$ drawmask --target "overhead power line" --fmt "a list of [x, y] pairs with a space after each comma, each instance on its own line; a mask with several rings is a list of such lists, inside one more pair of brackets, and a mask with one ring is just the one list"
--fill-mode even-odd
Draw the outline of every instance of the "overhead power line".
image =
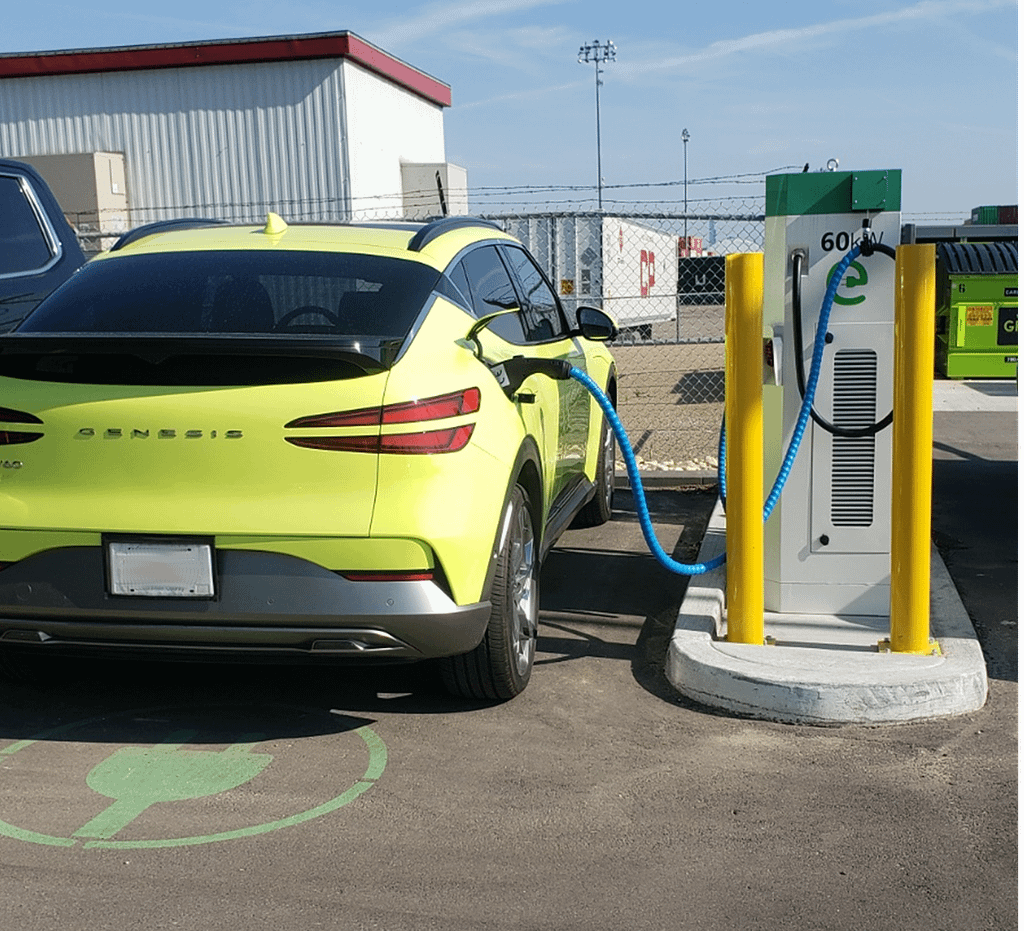
[[[657, 182], [632, 182], [602, 185], [604, 189], [635, 189], [680, 187], [684, 185], [733, 184], [746, 184], [763, 183], [766, 175], [801, 167], [793, 165], [774, 168], [768, 171], [736, 174], [685, 180], [676, 180]], [[562, 184], [555, 185], [531, 184], [523, 185], [483, 186], [470, 188], [471, 193], [484, 196], [490, 196], [494, 194], [511, 194], [594, 191], [595, 185]]]

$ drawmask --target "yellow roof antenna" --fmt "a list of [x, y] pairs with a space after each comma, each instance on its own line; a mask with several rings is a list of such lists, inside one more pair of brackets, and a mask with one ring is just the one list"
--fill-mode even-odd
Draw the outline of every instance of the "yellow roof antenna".
[[273, 212], [268, 212], [267, 219], [263, 232], [268, 235], [279, 235], [283, 233], [288, 229], [288, 225], [282, 217]]

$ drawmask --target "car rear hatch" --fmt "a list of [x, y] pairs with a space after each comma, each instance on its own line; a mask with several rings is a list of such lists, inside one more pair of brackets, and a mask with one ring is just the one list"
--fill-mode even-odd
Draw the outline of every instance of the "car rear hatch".
[[[372, 253], [359, 243], [346, 245], [329, 231], [294, 229], [270, 236], [243, 227], [144, 238], [98, 257], [39, 305], [14, 333], [0, 336], [0, 452], [8, 467], [0, 469], [0, 519], [6, 527], [87, 529], [134, 533], [367, 535], [376, 493], [380, 410], [388, 373], [416, 325], [439, 277], [439, 271], [394, 249]], [[335, 437], [326, 454], [315, 442], [328, 426]]]
[[[379, 347], [375, 359], [342, 344], [262, 339], [204, 340], [50, 335], [0, 338], [0, 495], [4, 526], [9, 528], [74, 529], [132, 533], [366, 535], [376, 493], [377, 457], [362, 450], [360, 440], [329, 455], [287, 441], [298, 432], [292, 425], [324, 412], [380, 408], [387, 377], [386, 347]], [[332, 434], [366, 436], [380, 431], [364, 424], [333, 429]]]

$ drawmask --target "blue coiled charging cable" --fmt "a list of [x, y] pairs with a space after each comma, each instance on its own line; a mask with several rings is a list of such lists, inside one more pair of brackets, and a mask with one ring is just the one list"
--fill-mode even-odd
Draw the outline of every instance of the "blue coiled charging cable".
[[[573, 379], [585, 387], [603, 410], [623, 455], [644, 539], [652, 553], [664, 568], [676, 574], [690, 576], [704, 574], [724, 565], [726, 556], [722, 554], [705, 563], [690, 564], [680, 563], [667, 554], [656, 537], [638, 467], [629, 439], [613, 405], [603, 390], [586, 373], [562, 360], [517, 357], [489, 366], [511, 399], [525, 379], [533, 374], [544, 374], [556, 379]], [[834, 268], [824, 295], [817, 325], [812, 359], [796, 424], [779, 472], [764, 505], [763, 520], [767, 520], [777, 503], [790, 474], [811, 415], [827, 339], [829, 319], [837, 291], [848, 268], [861, 254], [878, 249], [896, 257], [892, 249], [873, 244], [866, 239], [853, 247]], [[725, 464], [726, 444], [724, 420], [719, 442], [718, 489], [724, 507], [726, 499]], [[480, 320], [470, 333], [470, 339], [494, 317], [501, 316], [500, 312]], [[477, 343], [478, 354], [482, 357], [482, 349]], [[876, 428], [886, 425], [884, 420]]]
[[586, 373], [575, 367], [571, 367], [568, 376], [583, 385], [594, 397], [606, 416], [622, 452], [635, 502], [642, 532], [649, 549], [662, 566], [675, 574], [688, 576], [704, 574], [724, 564], [725, 560], [724, 554], [705, 563], [687, 564], [676, 561], [663, 549], [655, 533], [639, 471], [627, 434], [610, 400], [604, 392]]
[[[676, 574], [689, 576], [705, 574], [723, 565], [726, 557], [724, 553], [705, 563], [687, 564], [678, 562], [665, 552], [655, 534], [639, 470], [627, 434], [610, 400], [605, 393], [586, 373], [575, 367], [569, 367], [568, 376], [584, 386], [596, 400], [607, 418], [621, 450], [633, 492], [643, 536], [651, 552], [665, 569]], [[801, 407], [792, 436], [777, 477], [764, 505], [762, 518], [766, 521], [774, 509], [792, 469], [811, 414], [827, 339], [828, 325], [837, 290], [848, 268], [861, 253], [861, 244], [855, 244], [834, 269], [824, 296], [818, 322], [810, 370]], [[723, 424], [719, 445], [718, 483], [720, 496], [724, 506], [726, 496], [725, 475], [725, 432]]]

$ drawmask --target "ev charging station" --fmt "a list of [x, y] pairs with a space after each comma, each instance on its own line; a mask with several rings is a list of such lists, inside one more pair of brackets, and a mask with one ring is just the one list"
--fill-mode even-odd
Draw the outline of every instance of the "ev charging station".
[[764, 415], [764, 468], [767, 484], [778, 474], [787, 438], [793, 434], [809, 374], [822, 300], [835, 267], [855, 244], [865, 242], [864, 253], [849, 266], [836, 293], [828, 328], [812, 416], [783, 491], [765, 526], [764, 575], [765, 610], [777, 613], [887, 616], [890, 609], [890, 560], [895, 261], [893, 251], [900, 241], [901, 170], [775, 174], [767, 177], [763, 317], [766, 341], [763, 399]]
[[[816, 723], [886, 723], [977, 710], [988, 695], [984, 658], [955, 588], [930, 543], [933, 357], [935, 324], [935, 246], [900, 245], [900, 170], [768, 176], [765, 251], [726, 256], [725, 420], [720, 443], [719, 502], [712, 513], [697, 564], [678, 563], [656, 537], [632, 446], [610, 399], [586, 373], [562, 360], [514, 358], [490, 366], [510, 397], [531, 373], [583, 384], [601, 408], [622, 451], [645, 543], [667, 571], [704, 579], [687, 587], [666, 660], [666, 676], [683, 694], [702, 703], [776, 720]], [[591, 321], [602, 333], [613, 329], [603, 314]], [[724, 515], [729, 472], [729, 519]], [[764, 636], [770, 615], [773, 635]]]
[[[930, 539], [933, 356], [935, 333], [935, 246], [928, 244], [900, 245], [901, 172], [892, 170], [771, 175], [767, 178], [765, 252], [726, 256], [726, 411], [720, 450], [719, 499], [695, 565], [676, 564], [651, 541], [638, 494], [638, 511], [648, 544], [669, 571], [703, 577], [687, 588], [666, 658], [666, 675], [681, 693], [699, 702], [756, 717], [803, 723], [892, 723], [978, 710], [988, 696], [985, 660], [966, 611]], [[624, 451], [634, 488], [640, 482]]]

